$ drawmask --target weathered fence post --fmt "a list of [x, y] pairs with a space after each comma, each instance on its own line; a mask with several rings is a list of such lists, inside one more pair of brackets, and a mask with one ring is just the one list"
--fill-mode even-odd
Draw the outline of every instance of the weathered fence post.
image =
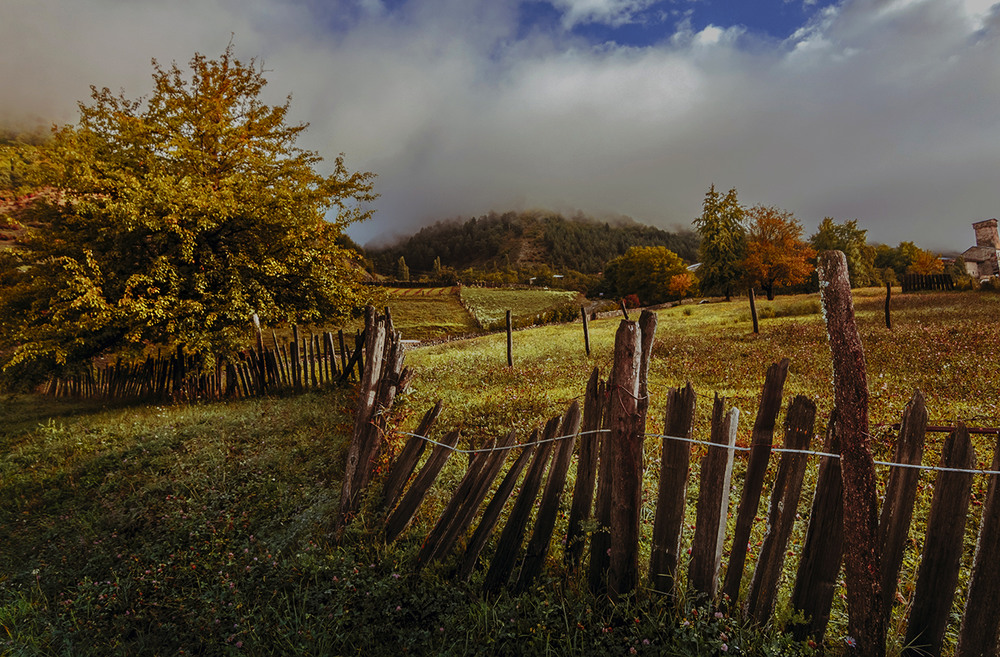
[[[940, 655], [945, 631], [958, 582], [960, 563], [963, 550], [963, 539], [973, 477], [972, 472], [941, 471], [937, 474], [914, 596], [907, 627], [904, 656]], [[944, 468], [971, 470], [975, 464], [975, 453], [965, 426], [960, 421], [946, 441], [942, 453], [940, 465]]]
[[759, 333], [759, 327], [758, 316], [755, 301], [755, 294], [754, 289], [752, 286], [748, 288], [748, 295], [754, 335]]
[[[777, 594], [778, 583], [785, 560], [785, 552], [795, 518], [807, 461], [807, 454], [786, 452], [781, 455], [780, 463], [773, 487], [767, 523], [767, 530], [751, 582], [747, 603], [748, 614], [760, 624], [766, 623], [772, 612]], [[812, 436], [816, 410], [815, 402], [800, 395], [795, 397], [789, 405], [785, 421], [784, 448], [794, 450], [808, 450]]]
[[886, 295], [884, 305], [884, 309], [885, 325], [887, 329], [892, 330], [892, 324], [890, 312], [891, 292], [891, 283], [886, 280]]
[[[955, 657], [976, 657], [988, 655], [995, 655], [1000, 624], [1000, 606], [996, 603], [1000, 595], [1000, 564], [995, 551], [1000, 542], [1000, 490], [997, 474], [990, 474], [989, 480], [967, 596], [964, 616], [959, 636]], [[998, 440], [990, 468], [994, 472], [1000, 471], [1000, 440]]]
[[713, 408], [710, 440], [712, 444], [702, 459], [700, 476], [695, 528], [688, 574], [689, 584], [696, 594], [710, 601], [715, 597], [724, 543], [732, 473], [739, 410], [735, 407], [725, 414], [725, 398], [715, 395]]
[[787, 357], [769, 367], [766, 373], [761, 399], [751, 437], [751, 445], [742, 494], [738, 508], [732, 547], [722, 594], [728, 597], [727, 603], [735, 608], [738, 601], [752, 525], [757, 513], [770, 454], [777, 417], [781, 405], [782, 393], [789, 364]]
[[638, 583], [638, 551], [642, 465], [643, 432], [638, 427], [639, 376], [641, 359], [640, 330], [636, 323], [623, 319], [616, 334], [612, 379], [609, 441], [611, 445], [611, 472], [610, 558], [608, 580], [608, 593], [614, 596], [631, 592]]
[[512, 323], [511, 310], [506, 310], [506, 331], [507, 363], [509, 368], [513, 368], [512, 349]]
[[[912, 467], [893, 467], [890, 471], [878, 527], [878, 545], [881, 556], [881, 582], [883, 614], [887, 623], [890, 619], [893, 602], [897, 588], [898, 576], [909, 531], [915, 501], [920, 470]], [[921, 465], [925, 434], [928, 418], [923, 395], [917, 390], [913, 395], [904, 410], [893, 459], [894, 463], [917, 466]]]
[[[362, 444], [362, 438], [367, 435], [366, 425], [371, 421], [378, 392], [377, 386], [382, 370], [382, 363], [387, 335], [384, 318], [378, 316], [374, 308], [370, 306], [366, 309], [366, 344], [368, 356], [363, 376], [359, 385], [359, 395], [358, 406], [355, 412], [354, 430], [348, 452], [343, 479], [338, 529], [357, 511], [360, 501], [360, 491], [355, 488], [357, 470], [364, 466], [362, 453], [366, 451], [366, 446]], [[297, 326], [294, 330], [296, 338], [293, 348], [293, 353], [298, 350]]]
[[297, 324], [292, 326], [293, 338], [290, 345], [291, 365], [293, 380], [293, 385], [296, 392], [302, 392], [304, 377], [302, 371], [302, 363], [299, 351], [299, 332]]
[[668, 394], [663, 433], [658, 494], [653, 528], [649, 576], [654, 592], [674, 597], [680, 551], [680, 544], [686, 504], [687, 482], [690, 463], [691, 443], [681, 439], [691, 439], [696, 405], [696, 394], [689, 381], [684, 388], [671, 389]]
[[581, 310], [583, 330], [585, 345], [585, 351], [587, 356], [591, 355], [588, 318], [585, 307], [581, 305]]
[[864, 654], [879, 657], [885, 655], [886, 622], [882, 613], [881, 570], [877, 541], [878, 522], [877, 509], [877, 491], [873, 459], [869, 446], [868, 389], [865, 359], [856, 323], [845, 255], [839, 251], [824, 251], [818, 257], [818, 271], [833, 365], [835, 406], [837, 410], [837, 433], [841, 447], [841, 463], [844, 489], [845, 568], [848, 608], [848, 631]]

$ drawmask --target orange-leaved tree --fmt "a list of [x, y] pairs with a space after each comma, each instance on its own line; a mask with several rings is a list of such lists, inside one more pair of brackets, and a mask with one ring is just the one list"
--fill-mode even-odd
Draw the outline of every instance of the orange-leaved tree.
[[759, 287], [765, 291], [769, 300], [773, 300], [775, 288], [798, 285], [806, 280], [815, 267], [809, 262], [815, 255], [815, 250], [802, 239], [802, 227], [792, 213], [770, 206], [757, 205], [747, 210], [745, 215], [747, 227], [747, 248], [743, 266], [747, 282], [750, 286]]

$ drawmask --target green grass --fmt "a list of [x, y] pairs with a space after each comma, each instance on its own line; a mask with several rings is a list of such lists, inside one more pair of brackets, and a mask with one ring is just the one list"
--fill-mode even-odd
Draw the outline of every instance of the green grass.
[[461, 292], [462, 303], [484, 328], [502, 328], [505, 323], [507, 310], [511, 311], [513, 321], [524, 320], [531, 320], [557, 307], [565, 305], [573, 301], [579, 296], [578, 292], [559, 290], [533, 289], [516, 289], [462, 287]]
[[[285, 398], [175, 407], [104, 407], [26, 397], [0, 399], [0, 654], [28, 655], [187, 654], [633, 654], [718, 655], [722, 644], [743, 654], [807, 654], [771, 628], [755, 629], [730, 616], [717, 617], [683, 599], [675, 611], [647, 591], [613, 606], [599, 604], [563, 571], [557, 545], [545, 580], [529, 593], [482, 600], [474, 588], [453, 583], [438, 567], [415, 573], [411, 564], [427, 531], [465, 470], [466, 458], [453, 457], [410, 531], [386, 548], [372, 537], [379, 520], [368, 511], [353, 524], [339, 546], [330, 539], [354, 401], [347, 390]], [[507, 368], [503, 334], [409, 350], [406, 362], [417, 372], [392, 424], [409, 431], [435, 399], [444, 398], [445, 410], [431, 435], [462, 427], [463, 445], [478, 444], [516, 427], [520, 437], [580, 396], [593, 366], [607, 374], [618, 319], [591, 321], [592, 356], [584, 354], [581, 323], [542, 327], [514, 334], [514, 369]], [[785, 395], [805, 394], [817, 400], [821, 433], [832, 405], [830, 358], [816, 296], [807, 295], [762, 302], [761, 334], [752, 334], [746, 301], [681, 306], [657, 312], [659, 323], [650, 374], [650, 433], [660, 432], [666, 388], [691, 381], [699, 393], [695, 436], [705, 437], [714, 391], [741, 409], [740, 442], [748, 438], [766, 366], [784, 356], [792, 361]], [[999, 425], [995, 318], [1000, 315], [1000, 295], [936, 293], [896, 296], [891, 333], [882, 324], [882, 291], [861, 290], [854, 299], [868, 361], [872, 424], [895, 422], [914, 387], [926, 392], [932, 425], [962, 418], [977, 426]], [[899, 587], [904, 598], [911, 597], [933, 477], [926, 473]], [[652, 499], [659, 471], [658, 439], [646, 441], [645, 499]], [[779, 599], [779, 616], [787, 614], [787, 597], [805, 523], [799, 522]], [[829, 633], [829, 653], [843, 653], [845, 610], [838, 597]], [[891, 431], [875, 427], [873, 445], [877, 457], [891, 457]], [[969, 521], [962, 581], [966, 582], [978, 517]], [[647, 501], [642, 522], [644, 551], [648, 551], [653, 509]], [[931, 433], [925, 463], [934, 463], [944, 435]], [[993, 445], [977, 439], [979, 466], [988, 466]], [[800, 508], [807, 513], [815, 467], [812, 461]], [[688, 505], [693, 520], [698, 454], [696, 448]], [[731, 511], [738, 503], [743, 457], [734, 476]], [[892, 654], [897, 654], [902, 614], [897, 606]], [[986, 480], [975, 478], [974, 499], [984, 500]]]

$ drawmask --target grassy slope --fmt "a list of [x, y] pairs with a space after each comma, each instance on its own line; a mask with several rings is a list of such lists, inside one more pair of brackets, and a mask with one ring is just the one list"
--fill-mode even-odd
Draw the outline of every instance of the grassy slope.
[[[293, 398], [186, 407], [101, 409], [23, 398], [3, 400], [0, 440], [0, 654], [58, 654], [296, 653], [471, 654], [485, 645], [498, 654], [607, 654], [612, 653], [707, 654], [720, 649], [722, 632], [749, 654], [783, 640], [751, 631], [729, 618], [694, 616], [686, 606], [676, 615], [647, 597], [609, 609], [595, 608], [587, 596], [556, 581], [526, 596], [483, 602], [432, 572], [413, 576], [408, 565], [420, 540], [464, 468], [464, 458], [453, 458], [429, 504], [406, 539], [388, 550], [367, 537], [364, 520], [355, 524], [341, 548], [329, 544], [326, 525], [336, 504], [351, 398], [347, 392]], [[436, 397], [446, 399], [437, 433], [460, 425], [475, 444], [513, 426], [522, 434], [581, 394], [591, 367], [607, 372], [617, 319], [591, 323], [592, 357], [584, 355], [580, 323], [515, 333], [515, 368], [507, 370], [503, 335], [413, 350], [406, 359], [418, 372], [401, 410], [400, 427], [410, 429]], [[881, 324], [881, 294], [861, 291], [856, 300], [869, 362], [873, 422], [894, 421], [914, 386], [926, 391], [932, 423], [960, 416], [977, 425], [998, 425], [996, 342], [999, 296], [943, 293], [898, 297], [891, 334]], [[737, 302], [661, 310], [651, 377], [651, 433], [660, 430], [664, 388], [691, 380], [700, 394], [697, 431], [704, 435], [712, 391], [721, 391], [742, 409], [741, 440], [748, 434], [766, 364], [786, 355], [792, 362], [786, 393], [806, 393], [818, 400], [822, 423], [829, 412], [829, 358], [820, 314], [764, 320], [761, 335], [752, 336], [745, 306]], [[815, 309], [815, 298], [782, 298], [770, 305], [775, 314]], [[647, 486], [653, 489], [658, 469], [656, 438], [647, 442]], [[917, 549], [910, 550], [901, 592], [909, 596]], [[889, 452], [888, 431], [875, 431], [878, 452]], [[833, 637], [842, 631], [843, 609], [834, 617]], [[985, 440], [980, 443], [979, 461], [989, 463]], [[981, 500], [986, 482], [976, 478], [975, 492]]]
[[506, 311], [510, 310], [514, 320], [535, 316], [557, 306], [570, 302], [579, 295], [574, 291], [538, 289], [519, 290], [464, 287], [460, 291], [463, 303], [483, 326], [505, 323]]

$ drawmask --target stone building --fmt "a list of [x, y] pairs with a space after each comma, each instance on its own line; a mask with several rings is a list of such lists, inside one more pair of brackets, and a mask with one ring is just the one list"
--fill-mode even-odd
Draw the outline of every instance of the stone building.
[[990, 277], [1000, 275], [1000, 260], [998, 260], [998, 250], [1000, 250], [1000, 237], [997, 218], [972, 223], [975, 231], [976, 245], [966, 250], [962, 255], [965, 262], [966, 269], [970, 275], [981, 280]]

